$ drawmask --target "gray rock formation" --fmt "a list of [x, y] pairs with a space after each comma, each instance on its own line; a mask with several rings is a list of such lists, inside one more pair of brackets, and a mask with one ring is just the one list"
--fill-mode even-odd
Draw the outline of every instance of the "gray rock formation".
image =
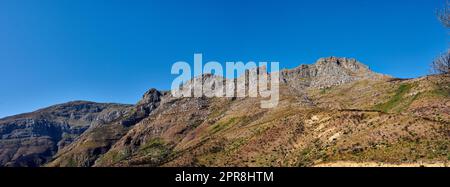
[[127, 108], [127, 112], [123, 115], [115, 120], [100, 125], [92, 126], [82, 134], [73, 142], [69, 145], [58, 151], [58, 153], [54, 155], [51, 162], [46, 165], [48, 166], [59, 166], [57, 167], [80, 166], [87, 167], [92, 166], [97, 159], [106, 152], [121, 138], [135, 125], [140, 123], [144, 119], [146, 118], [158, 108], [164, 96], [169, 94], [165, 92], [161, 92], [155, 89], [151, 89], [145, 93], [140, 101], [134, 106]]
[[88, 129], [89, 127], [110, 122], [117, 119], [125, 113], [129, 107], [128, 105], [110, 104], [104, 104], [81, 101], [67, 103], [53, 106], [30, 113], [8, 117], [0, 120], [0, 166], [38, 166], [46, 162], [59, 150], [73, 142], [76, 138]]
[[287, 83], [292, 87], [301, 90], [307, 87], [320, 88], [325, 88], [333, 86], [347, 83], [363, 79], [375, 79], [380, 78], [385, 76], [383, 75], [372, 72], [369, 67], [361, 63], [354, 59], [350, 58], [345, 58], [329, 57], [319, 59], [315, 64], [309, 65], [302, 65], [298, 67], [291, 70], [285, 70], [281, 71], [280, 76], [281, 82]]

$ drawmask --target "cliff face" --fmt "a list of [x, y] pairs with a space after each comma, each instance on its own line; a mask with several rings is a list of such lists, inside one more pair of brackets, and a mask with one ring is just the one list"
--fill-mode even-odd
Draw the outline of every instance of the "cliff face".
[[[0, 120], [1, 150], [2, 165], [11, 166], [121, 166], [125, 167], [132, 166], [309, 166], [339, 163], [372, 163], [393, 164], [426, 163], [447, 164], [450, 157], [450, 127], [450, 77], [446, 75], [439, 75], [407, 80], [399, 80], [373, 72], [365, 65], [353, 59], [331, 57], [320, 59], [313, 65], [302, 65], [291, 70], [280, 71], [280, 101], [277, 107], [263, 110], [260, 106], [260, 98], [173, 98], [170, 93], [152, 89], [145, 93], [141, 100], [134, 106], [86, 104], [80, 104], [75, 107], [52, 107], [33, 113], [16, 116]], [[205, 75], [197, 79], [210, 84], [219, 77]]]
[[319, 59], [315, 64], [309, 65], [302, 65], [298, 67], [291, 70], [285, 70], [281, 71], [281, 81], [290, 85], [295, 88], [299, 89], [303, 89], [307, 87], [321, 88], [325, 88], [333, 86], [347, 83], [363, 79], [375, 79], [386, 78], [387, 76], [372, 72], [367, 66], [361, 63], [354, 59], [350, 58], [345, 58], [330, 57]]
[[140, 101], [134, 106], [128, 108], [127, 113], [113, 121], [92, 127], [78, 137], [76, 141], [60, 150], [53, 156], [53, 160], [45, 165], [49, 166], [68, 167], [79, 166], [83, 166], [85, 167], [92, 166], [99, 157], [105, 153], [135, 125], [139, 123], [143, 120], [149, 117], [150, 114], [159, 107], [162, 97], [168, 94], [155, 90], [157, 89], [151, 89], [145, 93]]
[[102, 104], [82, 101], [78, 101], [54, 106], [34, 112], [5, 118], [0, 120], [0, 165], [7, 166], [38, 166], [45, 163], [59, 150], [70, 144], [80, 135], [92, 126], [110, 122], [118, 118], [126, 112], [129, 106], [125, 105], [111, 104]]

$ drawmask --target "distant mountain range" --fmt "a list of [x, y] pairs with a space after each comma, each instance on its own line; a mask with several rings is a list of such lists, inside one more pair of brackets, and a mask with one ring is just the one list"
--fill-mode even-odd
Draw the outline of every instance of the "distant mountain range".
[[[261, 98], [173, 98], [170, 93], [153, 89], [149, 90], [136, 105], [106, 104], [78, 101], [53, 106], [30, 113], [0, 119], [0, 165], [16, 167], [69, 167], [116, 166], [121, 167], [142, 166], [310, 166], [447, 166], [450, 162], [450, 74], [435, 75], [412, 79], [399, 79], [373, 72], [365, 65], [354, 59], [330, 57], [320, 59], [314, 64], [280, 71], [280, 100], [277, 108], [263, 109], [259, 107]], [[213, 75], [203, 79], [214, 79]]]

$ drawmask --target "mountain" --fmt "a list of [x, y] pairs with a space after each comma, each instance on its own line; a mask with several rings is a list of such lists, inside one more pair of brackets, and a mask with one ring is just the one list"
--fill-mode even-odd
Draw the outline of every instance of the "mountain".
[[161, 92], [154, 89], [152, 89], [144, 94], [143, 98], [124, 115], [120, 118], [110, 123], [96, 126], [94, 126], [77, 138], [77, 140], [70, 145], [61, 150], [54, 156], [54, 160], [46, 165], [49, 166], [92, 166], [99, 157], [105, 153], [119, 140], [129, 131], [133, 128], [134, 125], [138, 124], [143, 120], [148, 119], [153, 111], [159, 107], [163, 95], [168, 96], [169, 92]]
[[[446, 166], [450, 161], [450, 74], [435, 75], [413, 79], [399, 79], [373, 72], [365, 65], [354, 59], [331, 57], [319, 59], [315, 64], [301, 66], [280, 72], [280, 101], [277, 107], [269, 109], [260, 108], [260, 98], [173, 98], [170, 93], [151, 88], [135, 106], [119, 105], [110, 106], [101, 111], [82, 110], [73, 116], [93, 115], [97, 117], [80, 117], [68, 127], [74, 127], [81, 123], [85, 129], [76, 134], [71, 131], [72, 138], [58, 147], [52, 144], [46, 153], [36, 150], [45, 148], [48, 143], [39, 143], [28, 139], [37, 138], [47, 141], [62, 142], [58, 136], [52, 137], [53, 131], [45, 129], [39, 134], [21, 137], [6, 128], [5, 124], [18, 129], [21, 125], [7, 121], [26, 121], [32, 118], [50, 118], [54, 121], [72, 121], [72, 110], [61, 112], [67, 114], [52, 118], [55, 114], [38, 112], [11, 117], [0, 120], [2, 166], [35, 166], [60, 167], [77, 166], [90, 167], [117, 166], [121, 167], [138, 166], [373, 166], [381, 165], [434, 166]], [[8, 151], [8, 141], [16, 141], [15, 148], [41, 154], [38, 156], [11, 159], [12, 152], [19, 156], [21, 151]], [[103, 119], [104, 113], [119, 111], [106, 120], [87, 120], [90, 119]], [[206, 83], [218, 77], [205, 75], [199, 78]], [[35, 123], [30, 123], [27, 128], [32, 129], [40, 127]], [[62, 109], [51, 107], [57, 114]], [[45, 121], [45, 125], [53, 124]]]
[[82, 101], [76, 101], [49, 107], [33, 112], [0, 119], [0, 165], [5, 166], [38, 166], [45, 163], [59, 150], [70, 144], [80, 135], [93, 126], [109, 123], [114, 120], [125, 114], [130, 106], [117, 104], [104, 104]]

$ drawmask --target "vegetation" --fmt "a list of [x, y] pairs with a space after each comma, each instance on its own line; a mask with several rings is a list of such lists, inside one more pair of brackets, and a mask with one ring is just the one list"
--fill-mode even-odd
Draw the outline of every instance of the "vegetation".
[[437, 58], [433, 61], [431, 65], [432, 69], [433, 72], [438, 74], [442, 74], [449, 73], [450, 71], [450, 50], [448, 51]]
[[403, 101], [404, 103], [407, 98], [404, 96], [412, 89], [412, 85], [410, 84], [401, 84], [396, 91], [394, 96], [393, 96], [386, 102], [375, 106], [375, 110], [377, 110], [385, 112], [390, 112], [392, 109], [397, 108], [397, 111], [400, 111], [408, 105], [414, 100], [418, 97], [417, 96], [416, 94], [413, 98], [410, 98], [409, 103], [409, 104], [402, 103]]
[[450, 28], [450, 2], [448, 1], [447, 0], [446, 6], [445, 8], [439, 11], [438, 12], [437, 14], [439, 19], [444, 26], [448, 28]]
[[[441, 55], [432, 62], [431, 66], [433, 73], [441, 74], [448, 73], [450, 72], [450, 50], [447, 51], [447, 52]], [[448, 0], [446, 6], [443, 10], [438, 11], [438, 17], [441, 22], [446, 28], [450, 28], [450, 3]]]
[[138, 152], [140, 154], [146, 156], [150, 155], [151, 156], [161, 156], [168, 155], [168, 154], [170, 151], [171, 150], [167, 147], [165, 142], [160, 138], [154, 138], [142, 146], [140, 148]]
[[[64, 163], [56, 166], [94, 166], [239, 166], [247, 167], [310, 166], [331, 163], [371, 163], [401, 164], [411, 163], [420, 164], [430, 162], [442, 164], [449, 163], [450, 151], [449, 124], [450, 118], [448, 113], [449, 93], [449, 75], [434, 75], [421, 78], [404, 80], [382, 76], [375, 79], [361, 79], [327, 88], [319, 87], [309, 87], [303, 92], [286, 85], [280, 87], [280, 99], [279, 106], [271, 109], [261, 109], [257, 98], [238, 98], [234, 99], [214, 98], [210, 99], [198, 98], [181, 98], [173, 101], [169, 98], [163, 103], [147, 118], [138, 124], [128, 128], [116, 123], [94, 127], [70, 152], [56, 159]], [[104, 155], [99, 160], [97, 155]]]

